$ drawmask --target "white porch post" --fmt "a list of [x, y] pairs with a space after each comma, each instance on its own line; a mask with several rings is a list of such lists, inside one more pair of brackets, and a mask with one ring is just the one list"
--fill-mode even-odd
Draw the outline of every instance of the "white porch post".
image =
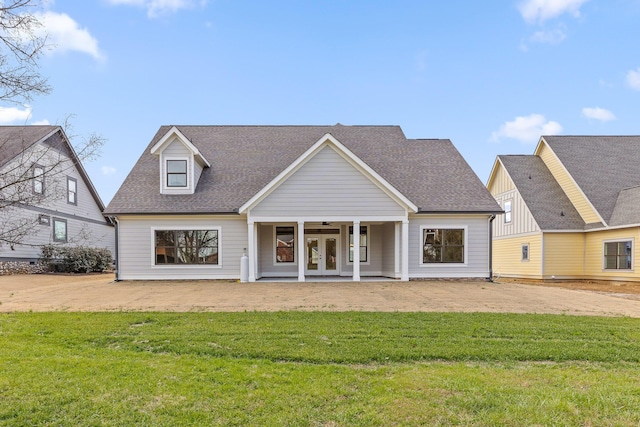
[[407, 219], [402, 222], [402, 262], [401, 281], [409, 281], [409, 244], [408, 240], [409, 228], [409, 223]]
[[247, 253], [249, 264], [249, 273], [248, 282], [256, 282], [256, 253], [257, 255], [256, 246], [256, 234], [255, 230], [257, 225], [252, 221], [248, 221], [248, 249]]
[[298, 282], [305, 282], [305, 252], [304, 229], [304, 221], [298, 221], [297, 245], [298, 251]]
[[394, 278], [401, 278], [401, 265], [400, 267], [401, 261], [401, 223], [395, 221], [395, 232], [394, 236], [395, 236], [394, 248], [395, 252], [394, 257]]
[[353, 281], [360, 281], [360, 221], [354, 221], [353, 224]]

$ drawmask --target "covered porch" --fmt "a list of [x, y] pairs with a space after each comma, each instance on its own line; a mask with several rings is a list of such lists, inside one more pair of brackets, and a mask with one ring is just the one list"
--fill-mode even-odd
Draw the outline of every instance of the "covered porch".
[[264, 280], [285, 280], [301, 282], [310, 281], [359, 281], [363, 278], [382, 280], [408, 280], [408, 220], [401, 218], [362, 218], [349, 221], [342, 218], [327, 218], [327, 220], [317, 219], [303, 219], [274, 221], [270, 219], [248, 221], [248, 245], [247, 252], [249, 267], [249, 281]]

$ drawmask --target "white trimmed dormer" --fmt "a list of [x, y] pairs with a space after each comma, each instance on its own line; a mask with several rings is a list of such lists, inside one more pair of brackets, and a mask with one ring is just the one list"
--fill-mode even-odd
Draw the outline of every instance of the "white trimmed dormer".
[[184, 136], [181, 131], [174, 126], [151, 148], [151, 154], [158, 156], [159, 160], [160, 182], [160, 194], [193, 194], [197, 185], [202, 172], [205, 167], [210, 167], [210, 164], [193, 144]]

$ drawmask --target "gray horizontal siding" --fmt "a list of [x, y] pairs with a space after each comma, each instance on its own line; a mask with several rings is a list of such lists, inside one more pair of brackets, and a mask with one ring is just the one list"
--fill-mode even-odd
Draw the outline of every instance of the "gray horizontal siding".
[[[67, 223], [68, 246], [78, 246], [105, 247], [115, 254], [115, 235], [114, 228], [108, 224], [82, 175], [70, 159], [65, 154], [44, 145], [40, 144], [33, 146], [23, 157], [18, 157], [24, 164], [18, 165], [16, 159], [4, 165], [3, 170], [10, 170], [16, 167], [31, 168], [35, 162], [43, 166], [59, 163], [58, 167], [46, 175], [44, 184], [45, 198], [40, 204], [26, 208], [4, 209], [0, 218], [4, 226], [17, 218], [24, 218], [35, 221], [40, 213], [44, 213], [51, 218], [56, 217], [65, 219]], [[35, 259], [40, 257], [41, 251], [40, 246], [53, 243], [53, 224], [51, 220], [50, 225], [34, 225], [32, 232], [11, 250], [7, 245], [0, 245], [0, 258], [22, 258]], [[67, 200], [67, 177], [75, 179], [77, 185], [76, 204], [69, 204]]]
[[320, 151], [254, 208], [252, 210], [252, 215], [278, 217], [285, 216], [325, 215], [329, 216], [382, 215], [403, 215], [406, 211], [369, 179], [343, 158], [332, 147], [325, 147]]
[[[244, 248], [248, 247], [246, 218], [234, 217], [201, 216], [168, 218], [159, 216], [151, 217], [123, 217], [119, 218], [119, 249], [120, 253], [119, 268], [119, 280], [152, 279], [240, 279], [240, 262]], [[219, 250], [221, 266], [155, 266], [153, 262], [154, 241], [152, 230], [156, 227], [169, 227], [173, 229], [202, 229], [212, 227], [220, 227], [220, 246]]]
[[[298, 273], [298, 266], [297, 239], [295, 245], [295, 263], [283, 263], [277, 264], [274, 262], [275, 258], [275, 253], [274, 231], [275, 225], [260, 225], [258, 228], [258, 258], [259, 272], [263, 275], [268, 276], [297, 277]], [[294, 226], [294, 223], [283, 223], [278, 226]], [[295, 229], [297, 232], [297, 225]]]
[[[485, 278], [489, 276], [488, 268], [489, 254], [488, 248], [489, 224], [487, 216], [420, 216], [416, 215], [410, 217], [409, 228], [409, 278], [439, 278], [454, 277]], [[422, 243], [421, 226], [445, 228], [458, 228], [467, 227], [467, 235], [466, 239], [467, 251], [466, 265], [456, 264], [441, 265], [437, 264], [422, 265]]]
[[395, 247], [396, 235], [395, 237], [396, 228], [395, 223], [386, 223], [380, 226], [381, 230], [381, 241], [383, 242], [382, 249], [382, 262], [381, 266], [382, 270], [382, 275], [390, 277], [395, 277], [400, 272], [395, 270]]
[[[20, 244], [15, 244], [12, 250], [7, 244], [0, 244], [0, 258], [40, 259], [42, 245], [52, 244], [66, 246], [87, 246], [99, 248], [108, 248], [115, 256], [115, 231], [113, 226], [86, 221], [81, 218], [75, 219], [59, 215], [51, 214], [49, 225], [35, 224], [32, 228], [30, 234], [23, 239]], [[64, 244], [53, 241], [53, 217], [67, 220], [67, 234], [68, 242]], [[5, 211], [10, 211], [27, 218], [37, 220], [39, 214], [32, 210], [13, 208], [15, 209], [6, 208]], [[3, 211], [2, 218], [6, 218]]]

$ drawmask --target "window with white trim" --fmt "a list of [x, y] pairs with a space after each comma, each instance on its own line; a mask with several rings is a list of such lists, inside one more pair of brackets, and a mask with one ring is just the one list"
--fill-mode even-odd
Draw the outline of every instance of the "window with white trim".
[[632, 269], [633, 243], [631, 240], [624, 240], [622, 241], [612, 241], [604, 242], [604, 269], [611, 270], [628, 270]]
[[219, 230], [155, 230], [155, 265], [180, 264], [206, 264], [219, 265]]
[[424, 228], [422, 237], [423, 245], [423, 253], [422, 262], [426, 264], [429, 263], [464, 263], [465, 243], [465, 229], [459, 228], [446, 229], [428, 228]]
[[58, 218], [53, 218], [53, 238], [54, 242], [58, 242], [65, 243], [68, 241], [67, 236], [67, 220]]
[[521, 261], [529, 261], [529, 245], [528, 243], [526, 244], [522, 244], [521, 249]]
[[76, 179], [71, 177], [67, 177], [67, 202], [68, 204], [77, 205], [77, 181]]
[[187, 160], [166, 160], [166, 183], [167, 187], [187, 187], [188, 180], [187, 177]]
[[44, 168], [39, 165], [34, 165], [32, 169], [33, 179], [33, 184], [32, 189], [34, 194], [44, 194]]
[[[360, 259], [360, 263], [364, 263], [368, 262], [368, 226], [360, 225], [359, 251]], [[348, 261], [353, 264], [353, 253], [354, 247], [353, 230], [353, 226], [349, 226], [349, 257]]]
[[512, 219], [512, 200], [508, 200], [504, 202], [504, 222], [507, 223], [511, 223]]
[[276, 239], [275, 237], [276, 245], [276, 263], [295, 263], [295, 229], [293, 226], [281, 227], [277, 226], [276, 229]]

